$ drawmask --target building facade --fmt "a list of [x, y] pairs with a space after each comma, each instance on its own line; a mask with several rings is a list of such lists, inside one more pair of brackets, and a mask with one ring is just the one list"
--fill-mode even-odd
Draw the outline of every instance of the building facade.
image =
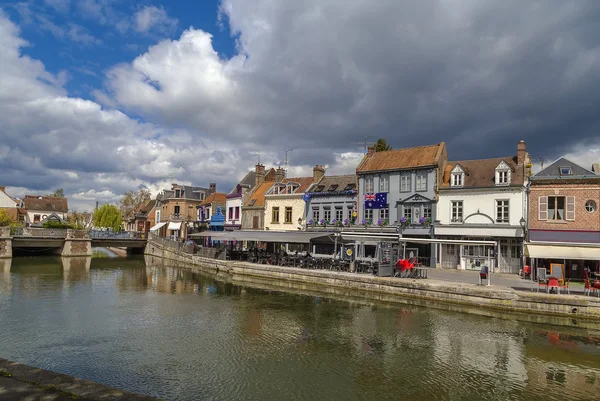
[[53, 214], [57, 216], [63, 221], [67, 221], [68, 205], [67, 198], [61, 197], [26, 195], [23, 200], [23, 206], [27, 213], [25, 224], [30, 225], [39, 225], [46, 219]]
[[249, 171], [246, 175], [226, 197], [226, 202], [224, 210], [226, 219], [224, 229], [227, 231], [241, 230], [242, 226], [242, 208], [244, 204], [244, 201], [252, 191], [256, 184], [256, 171]]
[[[156, 224], [150, 228], [152, 231], [162, 236], [170, 237], [175, 239], [185, 237], [198, 219], [198, 208], [201, 204], [211, 193], [216, 192], [216, 184], [211, 183], [209, 188], [172, 184], [172, 188], [168, 190], [164, 190], [156, 197], [156, 204], [153, 211]], [[159, 226], [157, 226], [161, 223], [165, 223]]]
[[323, 229], [334, 226], [342, 227], [348, 226], [354, 223], [353, 213], [356, 211], [357, 205], [356, 175], [341, 175], [339, 176], [324, 176], [318, 184], [314, 185], [304, 194], [305, 208], [304, 225], [307, 230]]
[[532, 177], [529, 190], [529, 219], [526, 250], [526, 255], [531, 266], [535, 268], [546, 268], [549, 275], [561, 275], [566, 278], [580, 279], [584, 277], [584, 267], [598, 273], [600, 254], [600, 213], [598, 209], [600, 204], [600, 170], [595, 164], [590, 171], [564, 158], [561, 158]]
[[[265, 230], [265, 196], [267, 192], [275, 182], [276, 169], [272, 168], [266, 171], [264, 165], [258, 163], [255, 167], [255, 184], [252, 190], [248, 193], [243, 202], [242, 211], [242, 229], [247, 230]], [[277, 176], [281, 178], [282, 172], [278, 172]]]
[[[437, 192], [447, 160], [446, 144], [442, 142], [440, 144], [403, 149], [377, 152], [371, 147], [357, 168], [358, 184], [358, 224], [371, 225], [381, 222], [397, 232], [401, 232], [403, 237], [432, 238], [431, 224], [436, 218]], [[423, 263], [430, 266], [436, 266], [435, 246], [416, 242], [407, 244], [408, 255], [421, 258]]]
[[493, 246], [478, 245], [438, 244], [438, 266], [445, 268], [470, 269], [479, 270], [482, 265], [487, 265], [494, 271], [506, 273], [518, 273], [522, 265], [523, 238], [526, 215], [526, 190], [531, 164], [525, 142], [521, 141], [517, 146], [517, 156], [452, 162], [447, 163], [443, 180], [438, 193], [437, 216], [434, 226], [434, 234], [437, 239], [445, 239], [485, 241], [497, 241], [499, 245], [496, 250]]

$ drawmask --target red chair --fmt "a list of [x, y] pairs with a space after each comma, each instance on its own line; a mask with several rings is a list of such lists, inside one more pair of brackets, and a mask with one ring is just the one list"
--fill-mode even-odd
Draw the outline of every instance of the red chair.
[[570, 277], [566, 282], [566, 284], [564, 285], [559, 285], [559, 288], [564, 289], [562, 288], [566, 289], [568, 295], [569, 294], [570, 296], [569, 286], [571, 279]]
[[594, 286], [590, 285], [589, 279], [585, 278], [587, 279], [584, 279], [585, 282], [584, 295], [590, 295], [594, 293], [597, 293], [600, 298], [600, 294], [599, 289]]
[[413, 274], [415, 265], [408, 260], [406, 259], [399, 259], [396, 264], [396, 268], [398, 271], [395, 275], [396, 277], [407, 278], [411, 277]]
[[531, 277], [531, 267], [527, 265], [526, 264], [523, 268], [523, 278], [530, 277]]
[[551, 276], [548, 280], [547, 287], [547, 292], [549, 293], [551, 289], [555, 288], [558, 292], [560, 289], [560, 284], [558, 278], [552, 277]]

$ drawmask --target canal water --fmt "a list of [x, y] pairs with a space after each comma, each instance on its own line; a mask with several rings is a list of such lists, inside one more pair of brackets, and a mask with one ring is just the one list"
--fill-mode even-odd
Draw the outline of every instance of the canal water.
[[388, 306], [270, 291], [234, 285], [176, 267], [146, 264], [143, 258], [112, 258], [106, 253], [92, 259], [28, 258], [0, 261], [0, 357], [168, 400], [255, 400], [260, 401], [309, 400], [600, 400], [600, 332], [527, 323], [415, 306]]

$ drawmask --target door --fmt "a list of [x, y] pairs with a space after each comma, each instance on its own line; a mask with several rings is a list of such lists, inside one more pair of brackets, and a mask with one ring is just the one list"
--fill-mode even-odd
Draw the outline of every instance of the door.
[[255, 229], [259, 229], [259, 216], [253, 216], [252, 228]]

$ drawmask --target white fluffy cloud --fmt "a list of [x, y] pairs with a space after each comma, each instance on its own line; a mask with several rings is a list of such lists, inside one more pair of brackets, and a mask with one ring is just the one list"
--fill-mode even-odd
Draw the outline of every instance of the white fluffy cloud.
[[136, 12], [133, 17], [133, 28], [137, 31], [143, 33], [147, 33], [151, 31], [155, 31], [163, 33], [171, 32], [177, 25], [177, 19], [170, 18], [164, 8], [153, 6], [145, 6]]

